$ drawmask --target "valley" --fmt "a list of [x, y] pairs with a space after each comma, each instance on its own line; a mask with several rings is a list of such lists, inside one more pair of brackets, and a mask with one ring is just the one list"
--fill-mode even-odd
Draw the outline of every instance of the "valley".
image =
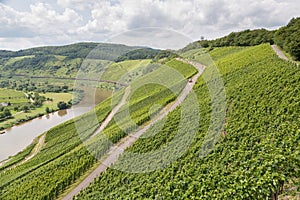
[[287, 26], [270, 31], [264, 29], [240, 31], [218, 39], [196, 41], [179, 50], [164, 50], [145, 47], [107, 43], [81, 43], [62, 46], [41, 47], [16, 51], [0, 51], [0, 119], [0, 127], [5, 133], [0, 135], [1, 152], [0, 157], [0, 199], [197, 199], [300, 199], [300, 143], [299, 48], [295, 34], [289, 34], [300, 26], [300, 18], [291, 20]]

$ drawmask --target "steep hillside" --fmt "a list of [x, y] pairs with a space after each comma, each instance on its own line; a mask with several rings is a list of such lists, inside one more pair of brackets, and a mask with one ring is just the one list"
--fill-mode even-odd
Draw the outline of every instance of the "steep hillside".
[[[280, 196], [295, 195], [299, 192], [300, 142], [299, 128], [300, 124], [298, 119], [300, 98], [297, 94], [300, 88], [298, 83], [300, 73], [297, 67], [278, 58], [268, 44], [259, 46], [243, 48], [237, 47], [215, 49], [211, 53], [222, 76], [225, 86], [227, 98], [227, 110], [226, 119], [223, 130], [218, 130], [221, 137], [210, 154], [205, 157], [201, 157], [203, 139], [208, 132], [210, 117], [210, 107], [211, 103], [210, 94], [204, 79], [199, 80], [194, 89], [199, 99], [200, 119], [200, 125], [198, 133], [189, 149], [180, 159], [162, 169], [147, 173], [126, 173], [111, 168], [97, 178], [95, 182], [79, 194], [76, 199], [182, 199], [276, 199]], [[153, 135], [154, 128], [145, 133], [153, 137], [140, 139], [126, 152], [142, 153], [153, 152], [165, 147], [174, 140], [180, 120], [180, 108], [168, 115], [161, 131]], [[127, 162], [126, 157], [122, 156], [118, 160]], [[148, 168], [143, 163], [139, 163], [140, 168]], [[154, 161], [160, 163], [159, 159]]]

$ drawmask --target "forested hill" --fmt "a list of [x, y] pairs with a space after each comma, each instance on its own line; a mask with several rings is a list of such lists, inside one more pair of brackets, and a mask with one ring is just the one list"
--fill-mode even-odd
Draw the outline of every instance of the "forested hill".
[[[63, 46], [50, 46], [33, 48], [24, 50], [12, 51], [0, 50], [0, 70], [4, 73], [12, 75], [14, 74], [41, 75], [48, 75], [57, 76], [58, 74], [62, 76], [74, 76], [80, 67], [84, 59], [96, 59], [100, 62], [105, 60], [104, 65], [112, 61], [118, 62], [125, 60], [154, 59], [159, 53], [161, 51], [145, 47], [132, 46], [128, 46], [120, 44], [100, 43], [79, 43]], [[93, 67], [99, 68], [99, 63]]]
[[239, 32], [233, 32], [226, 36], [218, 39], [212, 40], [203, 40], [194, 42], [190, 44], [186, 47], [181, 50], [181, 52], [184, 52], [201, 47], [205, 48], [209, 47], [213, 48], [214, 47], [237, 46], [253, 46], [265, 43], [276, 44], [287, 52], [292, 55], [295, 60], [300, 60], [300, 17], [298, 18], [293, 18], [288, 24], [288, 25], [281, 28], [277, 30], [273, 30], [271, 31], [264, 29], [251, 30], [247, 30]]
[[76, 43], [78, 44], [73, 44], [62, 46], [50, 46], [40, 47], [22, 50], [16, 51], [0, 51], [0, 58], [27, 56], [31, 56], [33, 55], [37, 56], [50, 55], [65, 56], [71, 59], [76, 58], [85, 58], [88, 56], [94, 58], [105, 60], [113, 60], [124, 54], [136, 49], [140, 49], [140, 47], [131, 47], [124, 45], [118, 44], [96, 43]]

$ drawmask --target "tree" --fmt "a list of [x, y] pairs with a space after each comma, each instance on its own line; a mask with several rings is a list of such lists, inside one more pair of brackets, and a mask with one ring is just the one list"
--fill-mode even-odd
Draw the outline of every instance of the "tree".
[[45, 111], [47, 112], [45, 113], [50, 113], [50, 111], [49, 107], [46, 107]]
[[5, 108], [3, 112], [6, 117], [10, 117], [11, 115], [11, 113], [9, 109], [7, 108]]
[[29, 111], [29, 107], [26, 105], [25, 104], [22, 108], [22, 109], [25, 113]]
[[60, 101], [57, 105], [57, 107], [61, 110], [69, 108], [68, 107], [67, 103], [62, 101]]

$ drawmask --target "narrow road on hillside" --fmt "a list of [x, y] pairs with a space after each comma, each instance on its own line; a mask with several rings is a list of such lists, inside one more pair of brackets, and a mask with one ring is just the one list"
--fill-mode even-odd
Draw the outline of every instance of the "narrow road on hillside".
[[280, 49], [277, 45], [271, 45], [272, 48], [279, 57], [280, 58], [284, 60], [289, 61], [289, 60], [285, 55], [283, 51], [281, 50]]
[[125, 90], [124, 94], [122, 98], [122, 99], [117, 106], [112, 109], [112, 110], [106, 118], [101, 124], [99, 128], [95, 130], [94, 134], [90, 137], [93, 137], [99, 133], [104, 130], [104, 129], [112, 119], [114, 116], [123, 105], [125, 104], [130, 93], [130, 86], [128, 86]]
[[[205, 66], [198, 63], [193, 62], [185, 61], [181, 59], [176, 59], [183, 62], [191, 64], [198, 70], [198, 73], [192, 77], [192, 78], [187, 84], [176, 101], [169, 104], [159, 113], [157, 117], [151, 120], [149, 124], [143, 127], [134, 133], [129, 135], [124, 138], [119, 142], [111, 147], [106, 157], [99, 166], [74, 189], [62, 199], [64, 200], [70, 200], [82, 190], [88, 187], [89, 184], [93, 182], [96, 177], [98, 177], [101, 173], [105, 172], [107, 168], [117, 161], [118, 157], [124, 152], [126, 148], [130, 147], [137, 139], [155, 123], [163, 118], [181, 104], [193, 88], [197, 80], [203, 72], [205, 68]], [[124, 95], [125, 97], [126, 91]]]

